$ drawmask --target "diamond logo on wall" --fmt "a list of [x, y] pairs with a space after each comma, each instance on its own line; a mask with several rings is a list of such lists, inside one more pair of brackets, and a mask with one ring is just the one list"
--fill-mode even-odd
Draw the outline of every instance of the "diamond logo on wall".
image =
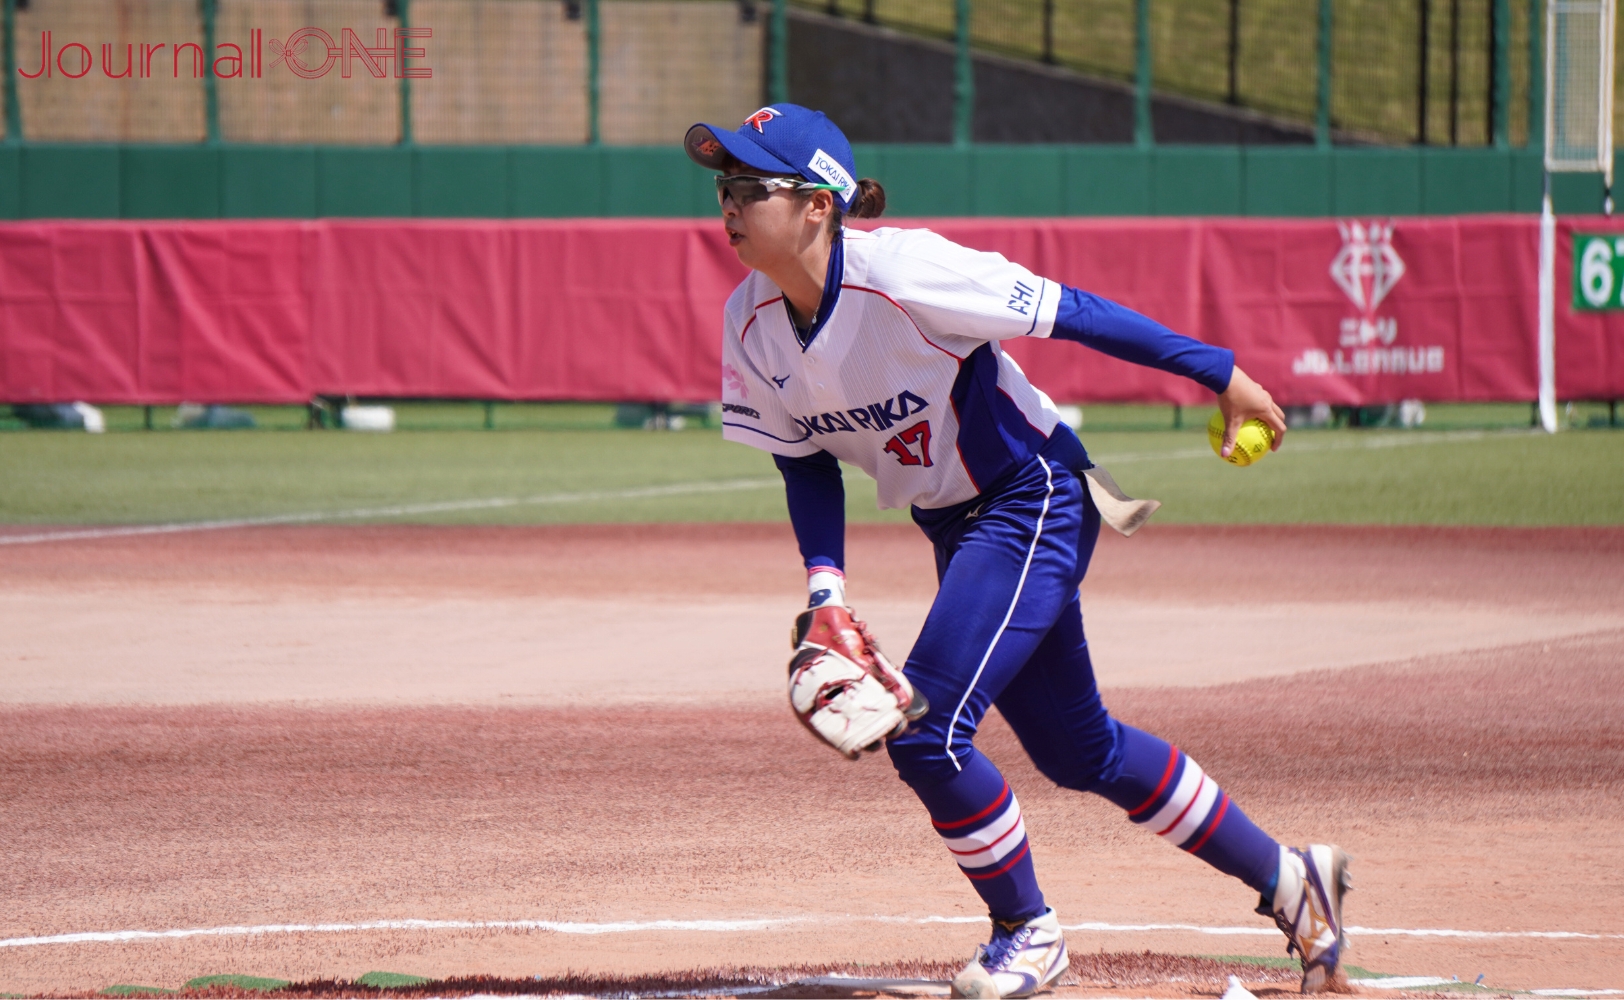
[[1392, 246], [1393, 224], [1371, 221], [1368, 225], [1354, 222], [1337, 222], [1343, 245], [1331, 263], [1329, 271], [1331, 277], [1360, 311], [1367, 316], [1372, 314], [1405, 273], [1405, 265]]

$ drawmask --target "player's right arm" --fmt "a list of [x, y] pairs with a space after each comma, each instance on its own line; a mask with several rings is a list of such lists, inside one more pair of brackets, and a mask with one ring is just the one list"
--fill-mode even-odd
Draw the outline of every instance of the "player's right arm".
[[974, 341], [1030, 337], [1072, 340], [1113, 357], [1187, 377], [1217, 394], [1228, 425], [1224, 453], [1232, 446], [1235, 433], [1246, 419], [1260, 418], [1275, 430], [1274, 446], [1277, 450], [1286, 430], [1283, 414], [1266, 391], [1236, 366], [1233, 352], [1172, 331], [1157, 321], [1102, 296], [1041, 278], [1001, 255], [968, 249], [925, 230], [897, 231], [887, 239], [889, 293], [921, 324], [923, 331]]
[[1063, 285], [1051, 337], [1076, 341], [1110, 356], [1190, 378], [1215, 393], [1226, 419], [1226, 434], [1222, 454], [1227, 458], [1241, 424], [1256, 417], [1275, 429], [1273, 448], [1277, 451], [1286, 431], [1285, 416], [1267, 392], [1236, 365], [1233, 351], [1205, 343], [1173, 331], [1154, 320], [1107, 298]]
[[1158, 322], [1109, 299], [1069, 286], [1063, 285], [1051, 338], [1075, 341], [1107, 355], [1136, 364], [1184, 376], [1220, 395], [1227, 389], [1235, 366], [1233, 351], [1205, 343], [1175, 332]]
[[1123, 360], [1185, 376], [1219, 394], [1227, 388], [1234, 365], [1234, 352], [1178, 334], [1152, 319], [1104, 297], [1046, 279], [996, 253], [971, 250], [925, 230], [896, 232], [888, 241], [887, 290], [927, 332], [978, 341], [1009, 340], [1022, 337], [1068, 339]]

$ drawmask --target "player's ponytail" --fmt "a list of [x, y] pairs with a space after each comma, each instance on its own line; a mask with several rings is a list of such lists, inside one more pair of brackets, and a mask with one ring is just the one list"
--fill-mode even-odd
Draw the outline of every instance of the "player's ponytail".
[[859, 192], [847, 214], [853, 218], [876, 218], [882, 215], [886, 206], [886, 198], [884, 190], [879, 182], [870, 178], [863, 178], [857, 181]]
[[880, 217], [886, 206], [886, 198], [884, 190], [878, 181], [868, 178], [862, 178], [857, 182], [858, 192], [849, 210], [843, 213], [839, 211], [837, 201], [836, 210], [829, 217], [828, 232], [837, 238], [842, 229], [846, 217], [863, 219]]

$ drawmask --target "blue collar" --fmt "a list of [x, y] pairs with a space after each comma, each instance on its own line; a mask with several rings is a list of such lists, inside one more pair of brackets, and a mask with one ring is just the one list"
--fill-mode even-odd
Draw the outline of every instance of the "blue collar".
[[786, 296], [784, 302], [786, 313], [790, 315], [791, 324], [804, 353], [822, 329], [833, 312], [839, 297], [843, 275], [843, 234], [837, 234], [832, 245], [822, 296], [810, 328], [804, 331], [796, 325]]

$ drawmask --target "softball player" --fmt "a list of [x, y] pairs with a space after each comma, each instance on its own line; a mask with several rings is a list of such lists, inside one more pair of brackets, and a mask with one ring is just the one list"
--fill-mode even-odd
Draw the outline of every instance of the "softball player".
[[[1056, 982], [1068, 965], [1058, 916], [1043, 901], [1015, 792], [972, 741], [985, 711], [996, 704], [1041, 772], [1061, 786], [1104, 796], [1144, 827], [1260, 892], [1259, 912], [1274, 918], [1303, 964], [1303, 992], [1336, 986], [1343, 978], [1341, 904], [1348, 885], [1346, 855], [1332, 845], [1284, 848], [1255, 825], [1195, 762], [1165, 741], [1111, 718], [1097, 693], [1077, 595], [1102, 523], [1086, 474], [1093, 467], [1076, 436], [1000, 344], [1017, 337], [1072, 339], [1112, 356], [1184, 375], [1217, 393], [1227, 424], [1225, 455], [1243, 421], [1260, 417], [1283, 438], [1284, 417], [1267, 392], [1235, 366], [1232, 352], [1184, 337], [1111, 301], [1042, 278], [997, 254], [972, 251], [923, 229], [847, 230], [841, 220], [880, 216], [885, 196], [877, 182], [857, 179], [848, 140], [825, 115], [788, 103], [760, 109], [735, 131], [697, 123], [684, 139], [690, 158], [720, 173], [716, 188], [729, 241], [751, 272], [726, 303], [722, 373], [725, 438], [770, 451], [785, 480], [788, 507], [809, 578], [810, 606], [796, 621], [790, 701], [804, 725], [849, 757], [884, 741], [899, 775], [917, 794], [944, 844], [989, 908], [993, 932], [953, 984], [955, 996], [1025, 997]], [[881, 508], [906, 507], [935, 547], [940, 591], [902, 671], [891, 666], [844, 604], [844, 500], [840, 460], [875, 478]]]

